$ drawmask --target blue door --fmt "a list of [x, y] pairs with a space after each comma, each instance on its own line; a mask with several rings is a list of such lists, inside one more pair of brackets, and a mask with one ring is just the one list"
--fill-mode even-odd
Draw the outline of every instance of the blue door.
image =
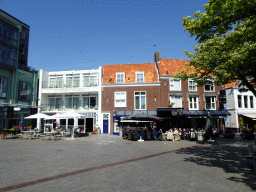
[[103, 133], [108, 133], [108, 120], [103, 120]]

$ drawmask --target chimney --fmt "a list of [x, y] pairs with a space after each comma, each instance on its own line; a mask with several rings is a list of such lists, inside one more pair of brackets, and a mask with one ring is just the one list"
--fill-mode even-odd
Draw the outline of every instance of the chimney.
[[155, 63], [160, 63], [159, 52], [155, 52], [155, 56], [154, 54], [155, 58]]

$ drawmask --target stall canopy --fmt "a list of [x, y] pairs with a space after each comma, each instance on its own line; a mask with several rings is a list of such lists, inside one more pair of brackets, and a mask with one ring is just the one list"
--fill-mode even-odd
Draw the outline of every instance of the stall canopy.
[[251, 120], [256, 120], [256, 114], [239, 114], [249, 118], [253, 119]]
[[163, 119], [159, 117], [157, 117], [153, 115], [142, 113], [140, 114], [135, 114], [130, 116], [122, 117], [121, 118], [121, 122], [141, 122], [156, 121], [162, 121]]

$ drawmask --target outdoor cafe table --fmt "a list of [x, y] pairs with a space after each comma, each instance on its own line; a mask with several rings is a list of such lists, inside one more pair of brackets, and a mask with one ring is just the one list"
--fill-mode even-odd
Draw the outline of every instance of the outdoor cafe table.
[[57, 131], [52, 131], [50, 132], [44, 132], [43, 138], [42, 139], [46, 138], [44, 137], [50, 137], [48, 138], [54, 140], [56, 136], [59, 140], [59, 137], [62, 136], [58, 134], [61, 132]]
[[22, 135], [23, 138], [27, 136], [29, 139], [33, 136], [37, 136], [38, 139], [39, 137], [39, 131], [31, 130], [27, 131], [21, 131]]

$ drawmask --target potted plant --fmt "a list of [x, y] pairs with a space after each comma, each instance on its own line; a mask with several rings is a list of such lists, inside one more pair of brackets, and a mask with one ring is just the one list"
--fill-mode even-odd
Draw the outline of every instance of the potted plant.
[[173, 107], [173, 104], [169, 104], [168, 106], [169, 108]]
[[95, 104], [94, 109], [97, 110], [98, 108], [97, 104], [96, 106]]
[[67, 107], [63, 106], [60, 108], [64, 111], [66, 108]]
[[51, 85], [49, 85], [49, 88], [53, 88], [53, 86]]
[[64, 84], [64, 88], [67, 88], [67, 84]]
[[47, 106], [47, 111], [50, 111], [51, 107], [49, 106]]
[[74, 106], [73, 109], [76, 109], [78, 107]]
[[84, 107], [85, 110], [88, 110], [89, 108], [86, 104]]

